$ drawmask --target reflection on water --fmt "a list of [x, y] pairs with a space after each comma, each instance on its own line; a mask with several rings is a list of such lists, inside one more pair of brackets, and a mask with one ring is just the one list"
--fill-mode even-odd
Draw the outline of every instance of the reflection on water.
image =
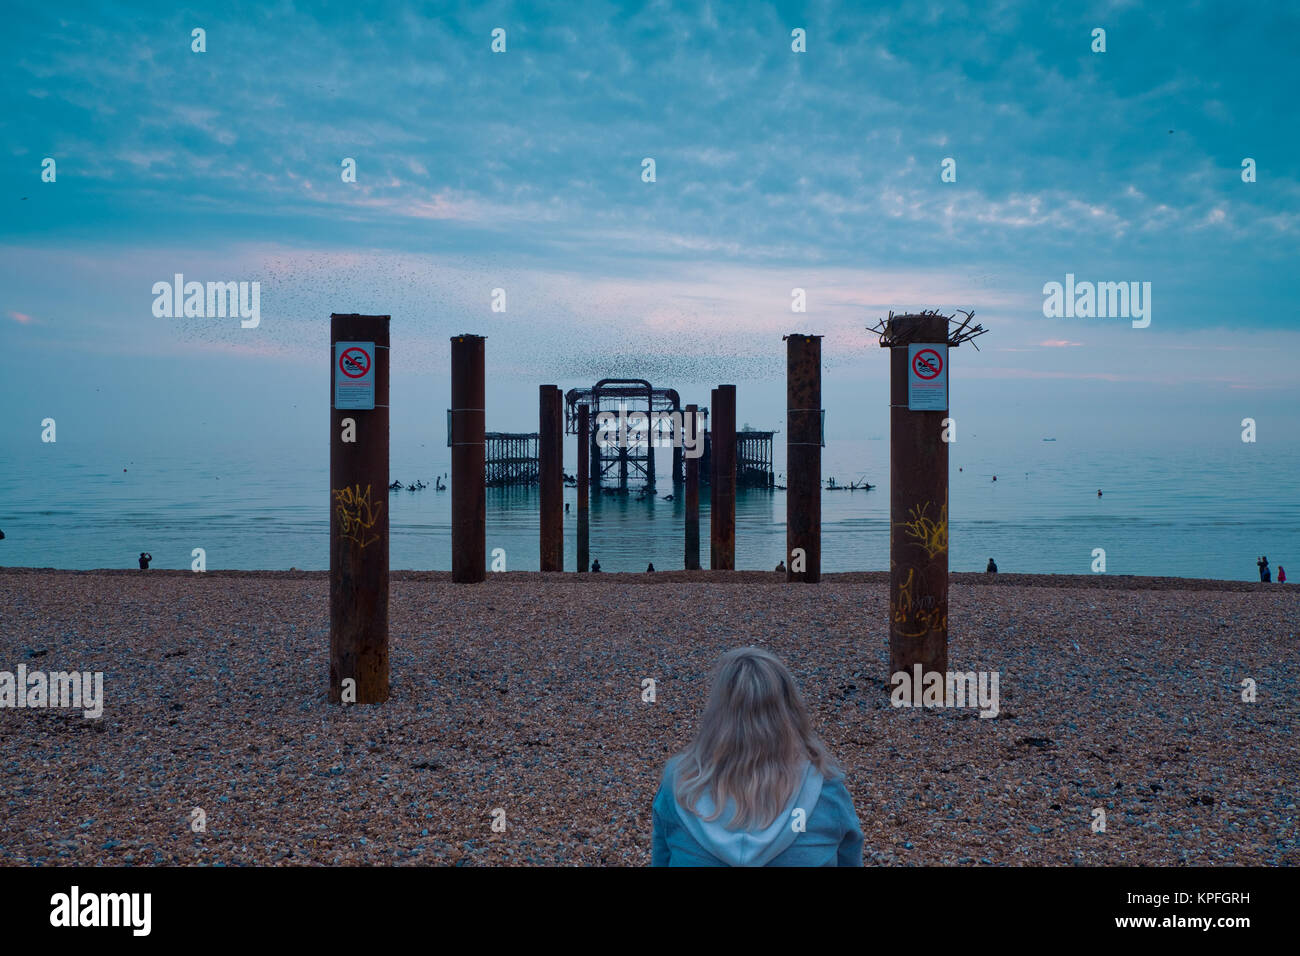
[[[1255, 558], [1262, 554], [1300, 574], [1300, 457], [1254, 446], [1133, 453], [1072, 447], [1065, 439], [997, 451], [973, 446], [952, 450], [950, 508], [951, 569], [980, 571], [991, 556], [1003, 572], [1088, 573], [1094, 548], [1105, 548], [1108, 573], [1159, 574], [1256, 580]], [[77, 568], [132, 567], [140, 550], [152, 552], [157, 568], [189, 568], [192, 548], [204, 547], [208, 568], [326, 568], [328, 564], [328, 462], [317, 451], [284, 449], [271, 458], [226, 451], [134, 453], [130, 458], [102, 449], [92, 454], [59, 443], [0, 457], [0, 565]], [[879, 486], [870, 491], [823, 492], [823, 569], [828, 572], [888, 568], [888, 448], [884, 442], [845, 442], [828, 449], [824, 473], [843, 482], [865, 475]], [[608, 572], [682, 568], [684, 561], [684, 499], [665, 476], [654, 496], [592, 494], [591, 553]], [[450, 569], [450, 493], [434, 491], [434, 479], [449, 470], [448, 462], [394, 449], [391, 477], [402, 482], [424, 479], [430, 488], [375, 495], [390, 514], [392, 568]], [[785, 492], [741, 489], [737, 497], [736, 567], [770, 570], [784, 557]], [[504, 548], [509, 570], [538, 568], [537, 489], [488, 488], [487, 548]], [[575, 567], [576, 488], [565, 488], [565, 568]], [[709, 494], [701, 492], [701, 564], [708, 568]]]

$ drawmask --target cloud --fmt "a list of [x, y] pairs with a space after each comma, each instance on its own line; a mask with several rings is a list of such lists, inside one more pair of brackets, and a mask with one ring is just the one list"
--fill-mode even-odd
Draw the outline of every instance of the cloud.
[[1062, 339], [1056, 339], [1054, 340], [1048, 340], [1038, 343], [1042, 347], [1054, 348], [1073, 347], [1083, 346], [1083, 343]]
[[8, 316], [21, 324], [29, 324], [35, 321], [29, 314], [12, 310], [8, 312]]

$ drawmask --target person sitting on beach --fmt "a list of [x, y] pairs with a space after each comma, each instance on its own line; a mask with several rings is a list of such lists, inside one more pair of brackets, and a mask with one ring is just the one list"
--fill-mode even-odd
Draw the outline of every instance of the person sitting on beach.
[[1271, 581], [1271, 573], [1266, 555], [1261, 557], [1257, 562], [1257, 566], [1259, 567], [1260, 581], [1267, 583]]
[[652, 866], [862, 866], [863, 834], [842, 772], [812, 728], [808, 712], [790, 672], [775, 655], [762, 649], [749, 647], [732, 649], [721, 657], [694, 741], [667, 762], [652, 810]]
[[[1283, 566], [1279, 565], [1278, 583], [1286, 583], [1286, 575], [1285, 570]], [[4, 536], [0, 533], [0, 539]]]
[[986, 569], [986, 573], [994, 574], [998, 572], [997, 566], [993, 559], [990, 557], [987, 564]]
[[654, 573], [655, 570], [652, 562], [648, 564], [647, 573]]
[[146, 552], [141, 552], [139, 558], [139, 567], [141, 570], [145, 570], [149, 568], [149, 564], [152, 559], [152, 555]]
[[591, 567], [591, 573], [600, 573], [601, 569], [600, 564], [598, 560], [594, 560]]
[[783, 558], [778, 564], [774, 570], [779, 573], [786, 573], [787, 569]]

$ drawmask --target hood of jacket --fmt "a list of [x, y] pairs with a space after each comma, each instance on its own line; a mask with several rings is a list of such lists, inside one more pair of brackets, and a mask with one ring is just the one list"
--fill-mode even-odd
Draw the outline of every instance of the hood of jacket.
[[764, 866], [790, 846], [798, 835], [794, 826], [794, 810], [802, 809], [805, 826], [818, 800], [825, 780], [810, 762], [806, 762], [802, 779], [781, 813], [765, 828], [758, 830], [728, 830], [725, 825], [734, 817], [736, 808], [732, 798], [723, 812], [715, 821], [707, 822], [700, 817], [713, 815], [716, 806], [708, 793], [701, 795], [696, 807], [699, 813], [693, 813], [674, 800], [677, 813], [686, 829], [701, 847], [726, 864], [732, 866]]

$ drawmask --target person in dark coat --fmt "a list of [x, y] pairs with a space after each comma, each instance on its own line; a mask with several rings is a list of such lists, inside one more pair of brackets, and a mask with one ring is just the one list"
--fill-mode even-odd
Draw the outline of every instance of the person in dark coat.
[[652, 562], [648, 565], [647, 569], [647, 573], [653, 573], [655, 570]]
[[600, 564], [598, 560], [594, 560], [591, 567], [591, 573], [600, 573], [601, 569]]
[[783, 558], [778, 564], [774, 570], [779, 573], [786, 573], [787, 569]]
[[993, 559], [990, 557], [987, 564], [986, 569], [986, 573], [994, 574], [998, 572], [997, 566]]
[[139, 557], [139, 567], [141, 570], [145, 570], [149, 568], [149, 564], [152, 559], [152, 555], [146, 552], [142, 552]]
[[1268, 561], [1266, 556], [1262, 556], [1257, 562], [1260, 575], [1260, 581], [1266, 583], [1271, 581], [1271, 571], [1269, 567]]

